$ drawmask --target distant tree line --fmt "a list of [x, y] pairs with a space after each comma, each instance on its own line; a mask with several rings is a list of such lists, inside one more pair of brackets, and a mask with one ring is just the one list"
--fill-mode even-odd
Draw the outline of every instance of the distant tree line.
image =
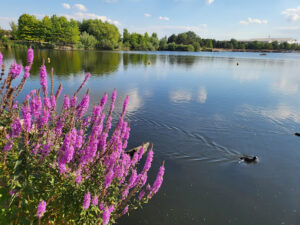
[[300, 50], [300, 45], [296, 44], [290, 44], [286, 42], [280, 44], [276, 41], [269, 43], [255, 41], [251, 42], [245, 42], [232, 39], [229, 41], [220, 41], [213, 39], [204, 39], [200, 37], [192, 31], [176, 34], [159, 39], [157, 33], [148, 34], [130, 33], [126, 28], [121, 35], [117, 27], [113, 24], [96, 19], [91, 19], [80, 21], [76, 21], [72, 19], [68, 20], [66, 17], [53, 15], [52, 17], [46, 16], [40, 20], [33, 15], [24, 14], [19, 17], [18, 23], [11, 23], [11, 31], [5, 31], [0, 29], [0, 41], [7, 42], [11, 40], [20, 41], [24, 41], [32, 43], [51, 43], [53, 46], [58, 45], [68, 45], [75, 48], [112, 50], [116, 49], [125, 50], [135, 50], [154, 51], [158, 50], [179, 51], [196, 51], [216, 49], [258, 50]]

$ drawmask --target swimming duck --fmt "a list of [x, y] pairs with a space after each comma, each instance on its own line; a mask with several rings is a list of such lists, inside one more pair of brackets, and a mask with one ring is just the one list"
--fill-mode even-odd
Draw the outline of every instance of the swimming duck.
[[258, 161], [258, 157], [256, 156], [251, 157], [253, 156], [243, 156], [239, 158], [241, 159], [241, 160], [247, 163], [256, 163]]
[[295, 135], [300, 137], [300, 133], [295, 133]]

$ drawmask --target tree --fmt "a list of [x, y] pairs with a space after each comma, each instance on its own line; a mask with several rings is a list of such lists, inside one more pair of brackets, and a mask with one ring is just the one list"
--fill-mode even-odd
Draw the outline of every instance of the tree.
[[118, 28], [114, 25], [107, 22], [102, 22], [101, 20], [97, 19], [91, 20], [93, 19], [88, 19], [90, 20], [83, 20], [83, 21], [80, 26], [80, 30], [83, 32], [85, 31], [90, 34], [94, 36], [98, 41], [97, 47], [101, 49], [105, 49], [110, 50], [115, 49], [118, 45], [119, 40], [121, 35], [120, 34]]
[[168, 39], [168, 41], [166, 42], [170, 43], [174, 42], [175, 43], [177, 39], [177, 36], [174, 34], [172, 34]]
[[123, 43], [124, 47], [129, 48], [130, 48], [130, 34], [127, 29], [124, 29], [123, 32]]
[[41, 39], [41, 23], [35, 16], [26, 14], [24, 14], [20, 16], [18, 22], [18, 37], [23, 40], [30, 41], [40, 41]]
[[278, 48], [279, 50], [279, 45], [278, 41], [273, 41], [272, 43], [273, 49], [277, 50]]
[[96, 46], [97, 42], [97, 39], [92, 35], [91, 35], [84, 31], [80, 36], [80, 42], [84, 47], [86, 49], [92, 49]]
[[174, 42], [170, 43], [168, 43], [168, 50], [171, 51], [175, 51], [176, 49], [176, 43]]
[[11, 30], [11, 36], [13, 40], [17, 40], [18, 38], [18, 27], [15, 22], [11, 22], [10, 24]]
[[213, 48], [213, 43], [211, 39], [209, 39], [208, 42], [208, 46], [207, 47], [209, 48]]
[[168, 37], [165, 37], [161, 39], [159, 43], [159, 50], [167, 50], [168, 49], [167, 38]]
[[235, 49], [239, 48], [238, 47], [238, 41], [235, 39], [231, 39], [230, 42], [232, 44], [232, 48]]
[[199, 50], [200, 52], [201, 47], [199, 43], [198, 42], [195, 42], [193, 43], [194, 51], [198, 52]]
[[41, 36], [44, 41], [48, 42], [52, 41], [52, 32], [53, 28], [52, 26], [52, 22], [50, 18], [51, 17], [46, 16], [42, 19], [41, 26], [41, 34], [42, 34]]
[[187, 44], [187, 37], [188, 37], [186, 33], [182, 33], [178, 35], [176, 40], [176, 44]]
[[159, 47], [159, 41], [158, 37], [156, 33], [152, 33], [150, 40], [151, 43], [153, 47], [153, 50], [157, 50]]
[[80, 34], [78, 26], [76, 21], [72, 20], [68, 21], [66, 17], [58, 17], [54, 14], [51, 18], [52, 24], [52, 35], [51, 40], [54, 42], [61, 44], [74, 44], [78, 42], [80, 38], [79, 35]]

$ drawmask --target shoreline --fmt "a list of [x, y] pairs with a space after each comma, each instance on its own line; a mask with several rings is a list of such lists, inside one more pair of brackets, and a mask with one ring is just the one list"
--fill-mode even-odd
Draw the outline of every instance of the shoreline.
[[[279, 50], [259, 49], [230, 49], [220, 48], [204, 49], [200, 49], [200, 51], [179, 51], [159, 50], [153, 50], [155, 51], [147, 50], [140, 50], [116, 49], [112, 50], [98, 49], [77, 49], [70, 46], [57, 46], [53, 48], [41, 47], [37, 47], [33, 45], [34, 50], [35, 49], [44, 50], [49, 50], [70, 51], [104, 51], [115, 52], [119, 51], [130, 52], [167, 52], [165, 51], [172, 52], [243, 52], [264, 53], [300, 53], [300, 50]], [[2, 43], [2, 46], [0, 43], [0, 49], [2, 49], [7, 48], [5, 49], [14, 48], [20, 48], [29, 47], [29, 46], [22, 44], [23, 45], [11, 46], [5, 46], [6, 43]]]

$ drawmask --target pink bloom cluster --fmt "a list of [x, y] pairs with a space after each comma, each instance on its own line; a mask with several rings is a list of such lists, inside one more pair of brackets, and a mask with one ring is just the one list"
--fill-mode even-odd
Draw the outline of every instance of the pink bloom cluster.
[[[58, 87], [56, 95], [48, 94], [47, 73], [47, 67], [43, 64], [40, 68], [40, 83], [44, 94], [42, 97], [40, 89], [31, 91], [25, 98], [24, 104], [19, 105], [16, 101], [13, 110], [14, 114], [8, 135], [8, 140], [3, 150], [7, 152], [13, 147], [13, 143], [24, 140], [26, 145], [31, 149], [32, 157], [39, 157], [39, 163], [43, 163], [47, 157], [55, 160], [48, 167], [54, 167], [62, 179], [67, 179], [76, 186], [81, 186], [85, 191], [81, 198], [83, 210], [88, 210], [92, 207], [98, 207], [100, 211], [99, 217], [101, 217], [103, 225], [107, 225], [112, 217], [116, 218], [120, 215], [126, 214], [131, 208], [129, 203], [135, 196], [141, 201], [152, 198], [160, 189], [164, 174], [164, 163], [160, 168], [155, 181], [152, 186], [146, 185], [154, 154], [152, 147], [148, 152], [144, 165], [140, 171], [136, 168], [146, 151], [144, 145], [131, 156], [126, 151], [127, 146], [130, 135], [130, 126], [125, 120], [125, 115], [129, 100], [128, 95], [124, 100], [122, 112], [115, 129], [112, 130], [113, 115], [117, 94], [115, 89], [112, 94], [110, 106], [106, 106], [108, 95], [104, 94], [98, 104], [93, 107], [90, 114], [87, 113], [89, 109], [89, 96], [88, 91], [77, 104], [77, 94], [92, 75], [86, 75], [80, 87], [72, 97], [64, 95], [62, 110], [58, 113], [56, 109], [57, 102], [63, 86]], [[30, 69], [33, 62], [33, 49], [28, 49], [28, 61], [29, 65], [25, 67], [24, 79], [28, 79]], [[14, 79], [21, 73], [22, 67], [14, 62], [10, 68], [10, 74]], [[38, 205], [37, 215], [40, 219], [46, 211], [46, 201], [41, 201]], [[119, 201], [111, 201], [110, 194], [117, 186], [119, 191], [118, 196]], [[90, 184], [94, 182], [98, 184], [97, 188]], [[108, 114], [105, 113], [104, 107], [108, 107]], [[34, 135], [38, 139], [27, 138]], [[3, 57], [0, 52], [0, 65]], [[102, 171], [99, 176], [99, 170]]]

